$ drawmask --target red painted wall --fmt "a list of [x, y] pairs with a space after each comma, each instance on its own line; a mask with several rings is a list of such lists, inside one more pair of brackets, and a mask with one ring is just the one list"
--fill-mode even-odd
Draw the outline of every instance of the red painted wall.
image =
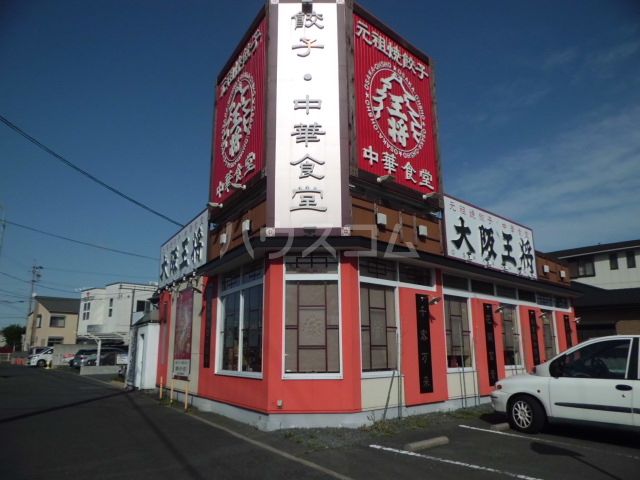
[[430, 299], [436, 297], [444, 297], [440, 288], [434, 292], [405, 288], [399, 288], [400, 320], [402, 351], [402, 371], [404, 375], [405, 389], [405, 401], [408, 406], [445, 401], [448, 397], [445, 332], [444, 299], [435, 305], [430, 306], [431, 326], [431, 347], [434, 391], [430, 393], [420, 393], [419, 364], [417, 329], [416, 294], [423, 294], [428, 295]]

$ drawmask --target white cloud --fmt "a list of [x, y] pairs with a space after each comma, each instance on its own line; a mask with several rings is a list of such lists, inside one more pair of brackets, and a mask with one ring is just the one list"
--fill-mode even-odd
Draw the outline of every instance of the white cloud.
[[628, 41], [606, 49], [603, 49], [597, 52], [591, 57], [589, 61], [593, 66], [601, 68], [602, 67], [607, 67], [613, 64], [621, 62], [633, 55], [640, 50], [640, 40], [633, 41]]
[[542, 61], [540, 65], [544, 70], [549, 70], [566, 65], [572, 62], [577, 59], [578, 55], [578, 51], [575, 47], [570, 47], [565, 49], [549, 53]]
[[452, 194], [496, 213], [534, 228], [537, 248], [545, 250], [564, 248], [593, 243], [640, 238], [640, 127], [640, 106], [635, 106], [596, 120], [585, 120], [581, 126], [542, 143], [519, 149], [490, 162], [484, 171], [449, 173]]

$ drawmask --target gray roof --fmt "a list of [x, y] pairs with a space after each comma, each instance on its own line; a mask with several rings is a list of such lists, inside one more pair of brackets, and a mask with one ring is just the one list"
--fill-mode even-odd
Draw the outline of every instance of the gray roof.
[[79, 314], [80, 304], [80, 299], [58, 297], [36, 296], [35, 300], [39, 303], [51, 313], [68, 313]]
[[572, 282], [572, 288], [582, 294], [574, 300], [575, 307], [603, 307], [612, 308], [636, 306], [640, 306], [640, 288], [610, 289], [605, 289], [577, 282]]
[[604, 244], [600, 244], [576, 248], [549, 252], [544, 252], [557, 258], [566, 258], [605, 252], [635, 248], [640, 248], [640, 239], [634, 240]]

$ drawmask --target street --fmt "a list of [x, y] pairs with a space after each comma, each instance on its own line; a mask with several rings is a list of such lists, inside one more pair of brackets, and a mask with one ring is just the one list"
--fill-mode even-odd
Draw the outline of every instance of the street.
[[[640, 435], [636, 433], [561, 425], [550, 426], [543, 434], [533, 436], [490, 430], [493, 415], [432, 414], [416, 429], [415, 417], [406, 419], [403, 427], [393, 431], [370, 429], [347, 430], [343, 429], [262, 432], [216, 415], [195, 411], [186, 416], [179, 408], [171, 408], [140, 392], [125, 392], [116, 386], [63, 370], [50, 370], [0, 365], [0, 463], [3, 479], [136, 479], [155, 478], [188, 479], [231, 478], [334, 478], [377, 479], [397, 478], [474, 479], [512, 478], [535, 479], [603, 479], [626, 480], [637, 479], [640, 466]], [[449, 437], [449, 444], [416, 453], [406, 451], [404, 444], [441, 435]]]

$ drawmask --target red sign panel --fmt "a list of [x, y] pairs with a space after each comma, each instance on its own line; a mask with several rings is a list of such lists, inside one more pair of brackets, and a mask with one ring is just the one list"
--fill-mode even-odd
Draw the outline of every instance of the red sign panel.
[[392, 175], [397, 183], [425, 194], [439, 191], [439, 169], [437, 153], [435, 115], [432, 94], [431, 67], [426, 61], [412, 53], [372, 24], [358, 15], [354, 15], [356, 116], [357, 126], [358, 164], [360, 169], [379, 176]]
[[210, 193], [211, 201], [221, 203], [245, 185], [262, 170], [264, 163], [264, 125], [266, 62], [266, 22], [263, 20], [247, 41], [229, 70], [217, 85], [212, 178]]

